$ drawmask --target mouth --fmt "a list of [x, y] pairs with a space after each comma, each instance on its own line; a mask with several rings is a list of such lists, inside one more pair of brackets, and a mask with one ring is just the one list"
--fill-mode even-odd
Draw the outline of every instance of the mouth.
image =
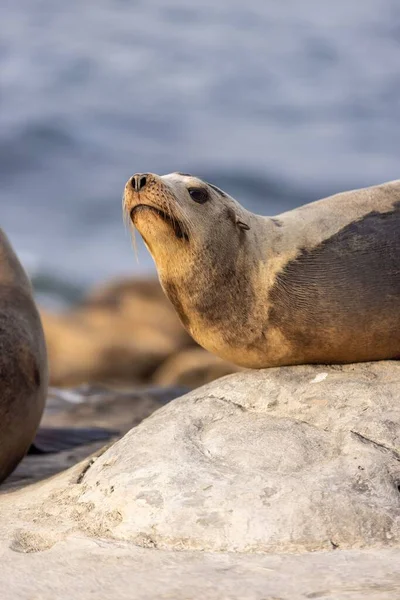
[[178, 219], [172, 217], [168, 214], [162, 210], [154, 206], [143, 204], [139, 204], [134, 206], [130, 212], [130, 217], [133, 223], [136, 215], [141, 212], [146, 211], [150, 211], [156, 214], [174, 230], [175, 236], [179, 239], [184, 239], [188, 242], [189, 237], [182, 224]]

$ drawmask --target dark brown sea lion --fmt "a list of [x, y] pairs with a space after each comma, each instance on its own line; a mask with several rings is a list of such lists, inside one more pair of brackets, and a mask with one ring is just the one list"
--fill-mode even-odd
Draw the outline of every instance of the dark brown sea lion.
[[177, 173], [161, 176], [146, 173], [134, 175], [126, 184], [124, 196], [124, 213], [139, 231], [155, 262], [163, 289], [175, 307], [184, 326], [201, 345], [223, 358], [243, 366], [256, 368], [305, 363], [342, 363], [400, 358], [400, 180], [368, 188], [341, 193], [281, 214], [274, 218], [253, 214], [220, 189], [191, 175]]
[[93, 442], [106, 440], [119, 433], [114, 430], [96, 427], [73, 428], [69, 427], [47, 427], [38, 429], [46, 401], [48, 386], [48, 362], [45, 341], [40, 317], [33, 298], [31, 285], [24, 270], [4, 233], [0, 229], [0, 483], [4, 480], [15, 468], [27, 452], [34, 454], [53, 453]]
[[4, 233], [0, 229], [0, 481], [4, 480], [14, 469], [28, 450], [35, 436], [44, 408], [48, 382], [48, 368], [45, 342], [40, 318], [33, 299], [31, 285], [18, 259]]

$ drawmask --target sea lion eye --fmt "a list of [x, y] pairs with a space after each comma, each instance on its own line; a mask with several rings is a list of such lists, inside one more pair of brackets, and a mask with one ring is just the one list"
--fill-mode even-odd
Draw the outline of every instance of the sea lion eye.
[[209, 195], [206, 189], [202, 188], [189, 188], [188, 191], [192, 199], [196, 202], [200, 204], [202, 204], [208, 201], [209, 197]]

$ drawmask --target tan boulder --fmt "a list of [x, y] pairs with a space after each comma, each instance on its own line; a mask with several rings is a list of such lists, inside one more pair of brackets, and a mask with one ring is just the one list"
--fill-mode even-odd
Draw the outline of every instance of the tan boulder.
[[52, 314], [42, 310], [42, 317], [49, 354], [51, 383], [55, 385], [74, 385], [84, 382], [129, 383], [148, 382], [157, 367], [170, 355], [194, 343], [181, 325], [172, 306], [166, 298], [157, 280], [123, 280], [95, 290], [82, 305], [62, 314]]

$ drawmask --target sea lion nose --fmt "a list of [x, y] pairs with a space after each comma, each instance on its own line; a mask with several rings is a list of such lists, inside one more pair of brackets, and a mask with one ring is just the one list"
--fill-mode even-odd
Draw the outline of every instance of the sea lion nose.
[[148, 174], [139, 173], [134, 175], [133, 175], [130, 181], [132, 187], [135, 191], [139, 191], [145, 187], [147, 180], [147, 176]]

